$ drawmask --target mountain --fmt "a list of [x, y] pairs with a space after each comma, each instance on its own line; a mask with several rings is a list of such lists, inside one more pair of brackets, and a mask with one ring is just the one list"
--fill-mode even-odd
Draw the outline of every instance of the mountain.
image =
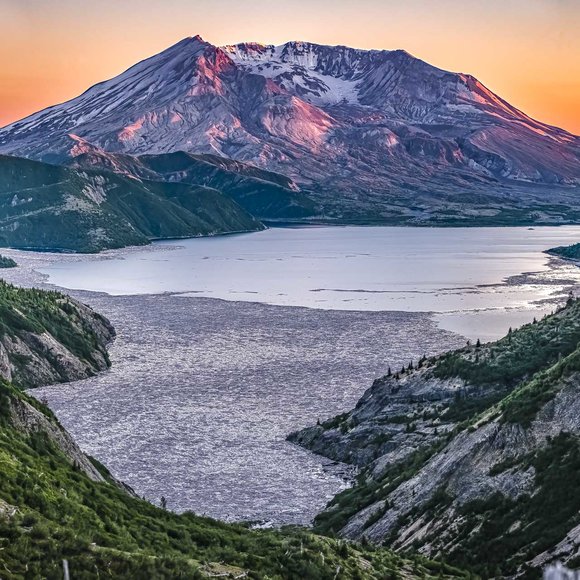
[[290, 439], [328, 457], [357, 464], [361, 470], [357, 485], [337, 496], [317, 518], [315, 530], [388, 545], [402, 552], [412, 548], [429, 557], [445, 557], [445, 561], [468, 569], [486, 578], [519, 576], [535, 578], [547, 563], [559, 560], [577, 567], [580, 539], [580, 300], [571, 298], [565, 308], [510, 333], [501, 340], [487, 344], [468, 344], [465, 348], [430, 359], [424, 358], [376, 380], [353, 411], [291, 435]]
[[[5, 379], [10, 379], [17, 385], [32, 387], [53, 379], [33, 369], [51, 369], [58, 374], [58, 380], [73, 380], [80, 377], [77, 372], [64, 372], [65, 366], [77, 364], [93, 372], [107, 368], [105, 345], [114, 333], [110, 324], [89, 308], [62, 294], [0, 284], [0, 345], [11, 341], [23, 347], [7, 353], [0, 352], [0, 413], [0, 561], [2, 578], [62, 578], [63, 560], [67, 560], [72, 578], [198, 578], [313, 579], [379, 579], [395, 577], [466, 578], [466, 574], [445, 564], [418, 557], [405, 559], [385, 549], [377, 549], [315, 535], [307, 529], [251, 530], [247, 525], [223, 523], [189, 513], [178, 515], [138, 498], [132, 490], [114, 478], [103, 465], [83, 452], [46, 406]], [[24, 349], [34, 344], [33, 352]]]
[[[280, 46], [265, 46], [253, 43], [216, 47], [197, 36], [184, 40], [69, 101], [44, 110], [0, 129], [0, 152], [59, 164], [83, 152], [88, 144], [112, 153], [154, 155], [183, 151], [199, 155], [217, 155], [287, 176], [317, 204], [316, 220], [360, 221], [382, 223], [558, 223], [578, 220], [577, 186], [580, 179], [579, 137], [532, 119], [499, 97], [472, 76], [441, 70], [401, 50], [359, 50], [342, 46], [324, 46], [306, 42], [289, 42]], [[307, 217], [289, 214], [279, 218]]]
[[0, 245], [18, 248], [91, 252], [130, 245], [143, 245], [156, 238], [189, 237], [262, 229], [263, 225], [242, 208], [230, 197], [215, 189], [184, 183], [166, 183], [135, 178], [100, 169], [74, 169], [21, 158], [0, 155]]

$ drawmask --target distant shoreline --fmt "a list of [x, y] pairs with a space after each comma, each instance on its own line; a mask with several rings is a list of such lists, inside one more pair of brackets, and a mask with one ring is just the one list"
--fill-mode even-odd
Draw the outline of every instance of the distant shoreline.
[[568, 246], [561, 246], [549, 249], [544, 252], [549, 255], [558, 257], [575, 263], [580, 265], [580, 243], [576, 243]]

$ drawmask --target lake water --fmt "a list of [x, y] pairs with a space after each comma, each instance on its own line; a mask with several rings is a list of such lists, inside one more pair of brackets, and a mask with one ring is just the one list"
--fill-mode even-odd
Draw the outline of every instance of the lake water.
[[501, 336], [512, 326], [518, 326], [551, 309], [553, 305], [545, 303], [580, 281], [580, 272], [574, 266], [553, 260], [542, 251], [552, 247], [576, 242], [580, 236], [580, 227], [571, 226], [536, 228], [457, 228], [337, 227], [273, 229], [251, 234], [156, 243], [156, 252], [149, 248], [119, 255], [114, 253], [98, 260], [63, 262], [41, 270], [55, 284], [62, 287], [124, 295], [169, 293], [280, 305], [338, 310], [435, 312], [441, 326], [470, 337], [488, 340]]
[[409, 361], [464, 344], [465, 336], [492, 338], [551, 309], [580, 282], [578, 267], [542, 254], [545, 249], [578, 241], [580, 228], [431, 229], [347, 228], [274, 229], [254, 234], [156, 243], [149, 247], [114, 251], [95, 256], [61, 255], [5, 251], [22, 265], [1, 275], [19, 284], [62, 287], [109, 318], [119, 333], [111, 348], [112, 370], [88, 380], [34, 390], [37, 397], [44, 397], [82, 447], [147, 498], [155, 502], [164, 494], [173, 510], [191, 510], [224, 519], [259, 520], [275, 523], [307, 523], [348, 481], [349, 471], [284, 441], [291, 431], [351, 408], [376, 376]]

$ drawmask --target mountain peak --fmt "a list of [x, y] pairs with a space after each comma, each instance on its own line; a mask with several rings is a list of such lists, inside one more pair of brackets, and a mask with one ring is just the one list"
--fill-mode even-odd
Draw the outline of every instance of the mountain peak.
[[156, 58], [164, 54], [169, 52], [173, 52], [177, 50], [182, 50], [186, 48], [198, 48], [201, 46], [207, 47], [212, 45], [207, 42], [199, 35], [194, 36], [184, 37], [184, 38], [157, 54], [144, 60], [149, 60], [149, 58]]
[[200, 43], [206, 45], [210, 45], [210, 43], [206, 41], [198, 34], [195, 35], [186, 37], [185, 37], [178, 42], [172, 46], [186, 45], [194, 43]]

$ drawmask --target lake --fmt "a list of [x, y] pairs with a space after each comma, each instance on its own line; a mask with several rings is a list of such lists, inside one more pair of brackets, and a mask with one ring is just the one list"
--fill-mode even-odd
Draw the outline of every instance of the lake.
[[435, 229], [341, 227], [273, 229], [253, 234], [175, 241], [87, 256], [5, 251], [22, 265], [2, 276], [17, 283], [63, 288], [111, 319], [119, 334], [111, 348], [112, 369], [88, 380], [34, 390], [35, 395], [45, 399], [86, 451], [104, 462], [114, 473], [154, 503], [164, 494], [171, 510], [190, 510], [228, 520], [249, 520], [273, 523], [308, 523], [333, 495], [349, 484], [351, 471], [285, 442], [287, 433], [351, 408], [377, 375], [416, 358], [465, 344], [465, 337], [489, 339], [554, 308], [580, 281], [579, 268], [541, 253], [548, 248], [578, 241], [580, 227]]
[[577, 267], [550, 258], [543, 251], [552, 247], [576, 242], [580, 236], [580, 227], [568, 226], [536, 228], [414, 228], [388, 227], [323, 227], [272, 229], [257, 233], [188, 240], [158, 242], [154, 247], [128, 253], [110, 253], [97, 260], [62, 262], [41, 270], [52, 283], [65, 288], [95, 291], [118, 295], [173, 293], [230, 300], [337, 310], [435, 312], [441, 326], [475, 339], [490, 340], [503, 335], [510, 326], [518, 326], [551, 309], [550, 300], [580, 280]]

